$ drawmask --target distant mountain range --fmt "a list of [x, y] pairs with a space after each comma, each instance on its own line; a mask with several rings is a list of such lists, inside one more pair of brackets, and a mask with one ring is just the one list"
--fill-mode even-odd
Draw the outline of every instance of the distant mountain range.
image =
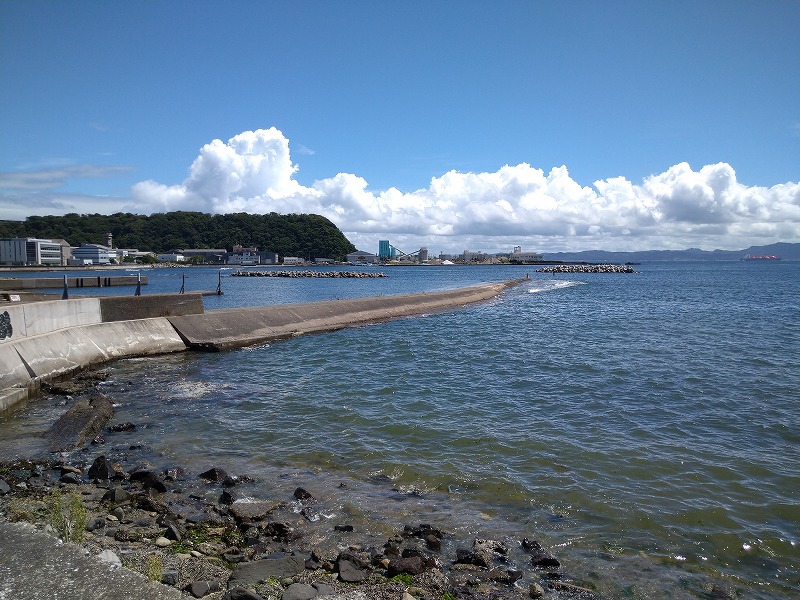
[[665, 261], [731, 261], [738, 260], [747, 255], [774, 255], [784, 260], [800, 260], [800, 243], [775, 243], [770, 245], [754, 246], [738, 251], [715, 250], [709, 251], [693, 248], [682, 250], [656, 250], [625, 252], [613, 252], [597, 250], [593, 250], [578, 252], [559, 252], [555, 253], [543, 252], [544, 258], [548, 260], [621, 263], [628, 262]]

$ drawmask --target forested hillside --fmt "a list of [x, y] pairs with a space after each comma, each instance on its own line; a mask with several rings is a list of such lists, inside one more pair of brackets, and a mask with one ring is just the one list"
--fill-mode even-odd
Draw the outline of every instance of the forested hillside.
[[0, 221], [0, 237], [29, 237], [66, 239], [73, 247], [85, 243], [104, 243], [105, 233], [112, 232], [114, 246], [120, 248], [135, 248], [143, 251], [166, 252], [176, 249], [201, 248], [220, 248], [231, 250], [235, 244], [275, 252], [282, 256], [297, 256], [308, 258], [326, 257], [341, 260], [355, 248], [331, 221], [319, 215], [307, 214], [282, 215], [275, 213], [261, 215], [241, 213], [212, 215], [199, 212], [172, 212], [147, 216], [127, 213], [80, 215], [74, 213], [61, 216], [30, 216], [24, 222]]

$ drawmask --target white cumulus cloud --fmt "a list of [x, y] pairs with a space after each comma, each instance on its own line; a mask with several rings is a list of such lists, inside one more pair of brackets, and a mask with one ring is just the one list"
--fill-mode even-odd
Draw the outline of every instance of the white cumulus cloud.
[[573, 180], [565, 166], [554, 167], [547, 172], [526, 163], [504, 166], [491, 173], [466, 173], [451, 171], [432, 179], [427, 188], [405, 193], [395, 188], [376, 192], [368, 190], [368, 182], [355, 174], [341, 173], [304, 187], [294, 178], [298, 167], [291, 162], [288, 139], [275, 128], [240, 133], [226, 142], [217, 139], [204, 146], [191, 166], [187, 180], [175, 186], [146, 180], [133, 186], [133, 199], [142, 212], [196, 210], [214, 213], [241, 212], [317, 213], [330, 218], [359, 248], [374, 249], [378, 239], [391, 239], [410, 248], [428, 245], [432, 250], [480, 249], [487, 251], [506, 250], [515, 245], [548, 250], [601, 248], [619, 250], [654, 248], [739, 248], [776, 241], [800, 241], [800, 184], [791, 182], [771, 187], [748, 187], [738, 183], [734, 169], [726, 163], [703, 166], [696, 172], [686, 163], [680, 163], [637, 184], [620, 177], [598, 180], [590, 188]]

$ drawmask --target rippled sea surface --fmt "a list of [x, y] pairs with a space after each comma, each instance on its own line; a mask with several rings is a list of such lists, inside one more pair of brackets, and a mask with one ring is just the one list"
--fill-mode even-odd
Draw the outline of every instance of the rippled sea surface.
[[[198, 471], [213, 466], [258, 476], [252, 494], [264, 496], [299, 485], [320, 490], [331, 510], [381, 534], [407, 522], [431, 522], [454, 532], [455, 537], [537, 538], [554, 551], [570, 578], [611, 598], [704, 598], [726, 593], [735, 598], [800, 598], [800, 263], [645, 263], [636, 274], [543, 275], [528, 267], [428, 267], [384, 269], [390, 277], [371, 280], [235, 278], [222, 270], [223, 296], [205, 298], [206, 309], [434, 290], [532, 275], [530, 280], [488, 303], [455, 311], [285, 341], [220, 354], [187, 354], [114, 362], [106, 388], [119, 404], [116, 419], [140, 424], [133, 436], [165, 461]], [[179, 290], [182, 270], [150, 270], [146, 293]], [[215, 288], [218, 270], [186, 270], [186, 290]], [[0, 435], [39, 410], [34, 402], [1, 418]]]

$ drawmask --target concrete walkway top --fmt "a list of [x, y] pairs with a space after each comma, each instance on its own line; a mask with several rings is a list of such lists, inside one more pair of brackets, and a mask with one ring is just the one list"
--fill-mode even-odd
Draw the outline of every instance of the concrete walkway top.
[[518, 284], [521, 280], [509, 281], [443, 291], [383, 296], [293, 304], [284, 304], [256, 307], [217, 310], [206, 313], [169, 317], [170, 322], [187, 345], [193, 349], [222, 350], [250, 345], [288, 337], [335, 330], [344, 328], [451, 309], [491, 299], [506, 289]]

